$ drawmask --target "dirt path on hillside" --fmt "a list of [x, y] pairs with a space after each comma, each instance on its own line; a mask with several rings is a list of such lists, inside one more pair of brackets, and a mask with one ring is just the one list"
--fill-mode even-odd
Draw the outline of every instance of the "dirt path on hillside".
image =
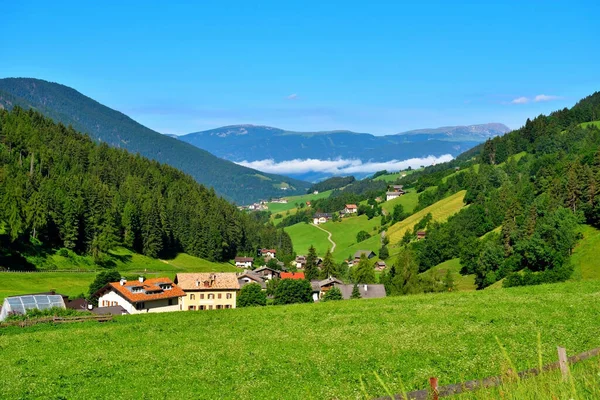
[[336, 243], [331, 239], [332, 235], [331, 232], [328, 231], [318, 225], [312, 224], [315, 227], [327, 233], [328, 235], [328, 241], [332, 244], [331, 253], [333, 253], [335, 249], [336, 245]]

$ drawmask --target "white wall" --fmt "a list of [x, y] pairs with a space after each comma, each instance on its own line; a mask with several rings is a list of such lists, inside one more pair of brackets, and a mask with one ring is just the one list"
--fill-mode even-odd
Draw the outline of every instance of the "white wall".
[[181, 299], [177, 298], [173, 298], [172, 300], [174, 304], [169, 307], [169, 299], [163, 299], [144, 302], [144, 308], [140, 310], [136, 309], [134, 304], [131, 303], [114, 290], [111, 290], [98, 299], [99, 307], [102, 307], [103, 301], [109, 301], [111, 305], [114, 302], [121, 306], [131, 314], [154, 312], [166, 312], [179, 311], [180, 309], [179, 304]]

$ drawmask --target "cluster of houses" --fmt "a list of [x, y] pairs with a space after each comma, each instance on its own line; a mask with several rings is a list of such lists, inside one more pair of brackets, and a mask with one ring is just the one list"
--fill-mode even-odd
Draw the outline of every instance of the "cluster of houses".
[[[275, 279], [305, 279], [304, 272], [283, 272], [265, 266], [252, 271], [248, 270], [241, 273], [178, 273], [173, 281], [166, 277], [146, 279], [128, 280], [124, 278], [117, 282], [110, 282], [95, 293], [99, 304], [95, 306], [83, 299], [69, 301], [67, 296], [52, 292], [7, 297], [0, 312], [0, 322], [12, 313], [23, 313], [32, 308], [42, 309], [51, 307], [69, 308], [82, 311], [90, 311], [95, 314], [105, 314], [118, 315], [148, 313], [186, 311], [201, 311], [236, 308], [237, 297], [241, 288], [250, 283], [258, 283], [264, 291], [268, 281]], [[344, 299], [350, 299], [354, 287], [335, 278], [330, 278], [320, 281], [311, 281], [313, 301], [319, 301], [331, 287], [338, 287]], [[360, 284], [359, 289], [362, 298], [371, 298], [386, 297], [384, 285], [374, 284]]]

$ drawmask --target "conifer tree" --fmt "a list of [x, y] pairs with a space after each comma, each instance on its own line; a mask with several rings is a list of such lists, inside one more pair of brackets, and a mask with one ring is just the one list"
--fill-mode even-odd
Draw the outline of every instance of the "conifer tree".
[[311, 245], [308, 252], [306, 259], [305, 274], [305, 279], [309, 281], [314, 280], [319, 278], [319, 272], [317, 264], [318, 257], [317, 259], [316, 249]]

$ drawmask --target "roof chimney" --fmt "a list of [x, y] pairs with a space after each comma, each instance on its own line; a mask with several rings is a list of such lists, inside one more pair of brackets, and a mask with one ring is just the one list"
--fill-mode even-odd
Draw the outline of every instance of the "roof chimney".
[[196, 287], [199, 287], [199, 280], [197, 280], [195, 281]]
[[140, 283], [143, 283], [144, 281], [144, 277], [142, 276], [141, 275], [138, 279]]
[[126, 281], [127, 280], [123, 277], [122, 276], [120, 280], [120, 284], [121, 286], [125, 285]]

